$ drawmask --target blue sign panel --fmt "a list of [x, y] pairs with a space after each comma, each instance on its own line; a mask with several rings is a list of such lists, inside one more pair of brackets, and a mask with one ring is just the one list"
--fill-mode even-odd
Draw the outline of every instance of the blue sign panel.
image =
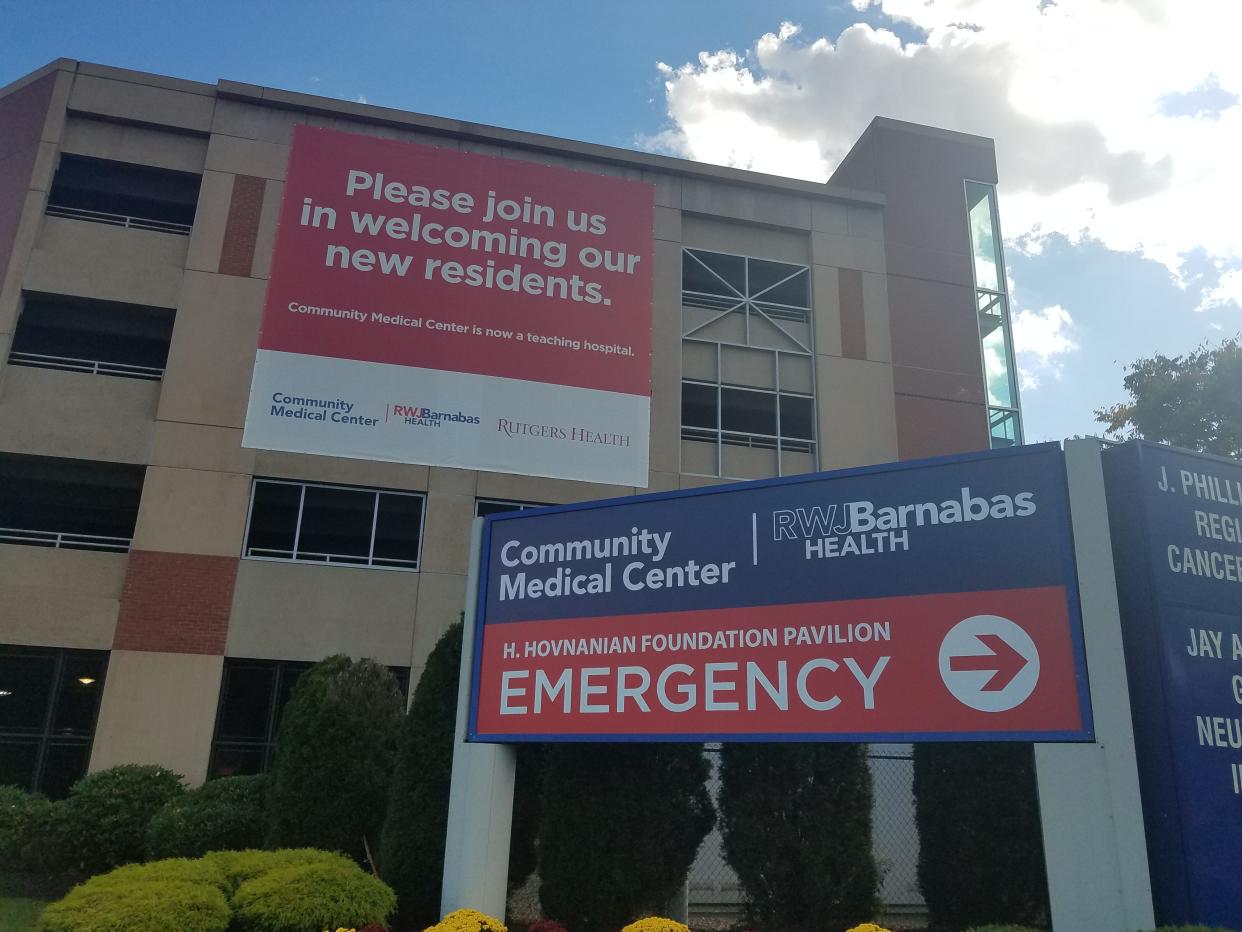
[[1131, 442], [1103, 453], [1155, 909], [1161, 924], [1200, 923], [1238, 925], [1242, 918], [1242, 464], [1143, 442]]
[[808, 475], [491, 516], [484, 527], [470, 732], [474, 740], [1083, 740], [1091, 735], [1063, 457], [1057, 444]]

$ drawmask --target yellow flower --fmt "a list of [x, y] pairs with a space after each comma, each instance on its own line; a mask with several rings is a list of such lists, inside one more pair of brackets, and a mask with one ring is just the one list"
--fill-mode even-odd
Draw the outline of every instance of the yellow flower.
[[459, 909], [447, 915], [438, 923], [428, 928], [425, 932], [508, 932], [507, 927], [500, 921], [479, 911], [471, 909]]
[[637, 921], [623, 928], [622, 932], [691, 932], [687, 926], [679, 922], [664, 917], [649, 917]]
[[887, 929], [874, 923], [864, 923], [847, 930], [847, 932], [891, 932]]

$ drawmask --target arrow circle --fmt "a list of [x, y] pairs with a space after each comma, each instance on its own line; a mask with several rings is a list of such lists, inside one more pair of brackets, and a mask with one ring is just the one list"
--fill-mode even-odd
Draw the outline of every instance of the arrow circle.
[[1014, 708], [1029, 698], [1038, 681], [1040, 666], [1038, 650], [1027, 632], [1013, 621], [997, 615], [976, 615], [959, 622], [945, 636], [939, 652], [939, 669], [942, 680], [954, 697], [970, 708], [985, 712], [1003, 712]]

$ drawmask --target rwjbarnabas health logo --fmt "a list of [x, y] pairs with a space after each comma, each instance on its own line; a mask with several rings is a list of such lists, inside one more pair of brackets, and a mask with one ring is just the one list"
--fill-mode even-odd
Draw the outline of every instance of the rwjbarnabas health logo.
[[393, 403], [386, 406], [386, 419], [401, 422], [411, 426], [436, 428], [449, 424], [477, 425], [481, 423], [480, 417], [459, 411], [441, 411], [415, 404]]
[[781, 509], [772, 511], [773, 541], [804, 541], [807, 559], [885, 553], [910, 549], [909, 528], [1029, 517], [1037, 512], [1034, 492], [1000, 493], [987, 497], [974, 494], [969, 487], [962, 487], [956, 496], [939, 502], [929, 501], [890, 505], [864, 500]]

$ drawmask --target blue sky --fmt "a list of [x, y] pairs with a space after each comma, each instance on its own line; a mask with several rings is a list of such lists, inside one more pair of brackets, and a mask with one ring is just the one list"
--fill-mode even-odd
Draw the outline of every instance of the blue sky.
[[824, 178], [872, 116], [880, 114], [993, 136], [998, 142], [1000, 192], [1029, 440], [1098, 432], [1091, 410], [1122, 399], [1123, 364], [1152, 352], [1179, 353], [1242, 331], [1242, 224], [1242, 194], [1233, 167], [1242, 162], [1242, 60], [1229, 38], [1242, 32], [1242, 2], [1199, 0], [1192, 12], [1175, 0], [834, 0], [640, 0], [623, 4], [508, 0], [443, 2], [75, 2], [0, 0], [0, 85], [61, 56], [213, 82], [222, 77], [543, 133], [813, 178]]

